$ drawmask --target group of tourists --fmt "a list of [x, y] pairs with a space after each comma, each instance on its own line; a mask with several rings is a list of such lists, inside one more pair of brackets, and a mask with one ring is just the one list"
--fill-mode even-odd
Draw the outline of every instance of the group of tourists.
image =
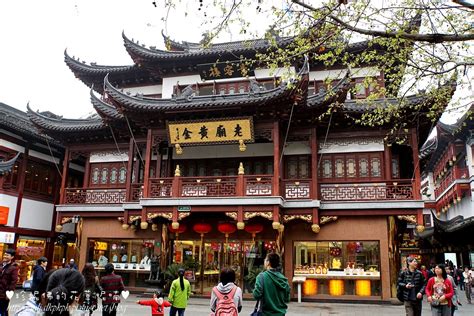
[[[105, 265], [104, 270], [105, 274], [100, 279], [97, 275], [94, 266], [90, 263], [85, 264], [81, 274], [72, 260], [65, 268], [53, 270], [46, 272], [48, 260], [42, 257], [37, 260], [37, 265], [33, 268], [32, 285], [32, 294], [24, 305], [15, 312], [15, 316], [34, 316], [38, 315], [53, 316], [68, 316], [78, 311], [84, 315], [92, 315], [98, 307], [98, 300], [102, 298], [102, 316], [115, 316], [120, 303], [120, 297], [125, 288], [121, 276], [115, 274], [113, 264], [109, 263]], [[287, 304], [290, 300], [290, 288], [287, 278], [279, 271], [280, 265], [280, 258], [278, 254], [270, 253], [264, 260], [265, 270], [257, 276], [253, 295], [257, 302], [253, 315], [285, 315], [287, 310]], [[232, 268], [223, 268], [220, 273], [220, 279], [218, 285], [213, 288], [210, 303], [211, 316], [236, 316], [242, 311], [242, 289], [235, 284], [236, 274]], [[141, 300], [136, 302], [141, 305], [151, 306], [152, 316], [164, 316], [166, 308], [170, 307], [169, 316], [184, 316], [191, 292], [190, 282], [184, 277], [185, 269], [179, 269], [177, 278], [172, 281], [166, 301], [160, 291], [154, 292], [152, 300]], [[14, 261], [15, 251], [8, 248], [5, 252], [0, 270], [0, 316], [8, 316], [10, 297], [7, 293], [14, 292], [18, 279], [18, 266]]]
[[471, 304], [471, 293], [474, 280], [474, 269], [465, 268], [462, 279], [455, 274], [453, 265], [438, 264], [428, 271], [426, 269], [418, 270], [418, 263], [415, 257], [407, 257], [407, 269], [405, 269], [399, 274], [397, 289], [397, 298], [404, 303], [407, 316], [417, 316], [421, 315], [422, 309], [422, 299], [425, 294], [432, 310], [432, 316], [452, 316], [458, 308], [462, 305], [459, 299], [459, 284], [462, 283], [468, 303]]

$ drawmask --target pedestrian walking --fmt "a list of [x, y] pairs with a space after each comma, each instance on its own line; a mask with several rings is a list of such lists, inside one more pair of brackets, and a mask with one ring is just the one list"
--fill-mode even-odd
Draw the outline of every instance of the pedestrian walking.
[[464, 279], [464, 275], [463, 271], [461, 267], [458, 267], [457, 271], [458, 279], [459, 277], [459, 282], [460, 290], [463, 291], [464, 291], [465, 287]]
[[454, 279], [450, 274], [451, 274], [451, 269], [448, 265], [445, 269], [447, 274], [448, 279], [450, 280], [453, 286], [453, 293], [454, 293], [451, 299], [451, 316], [454, 315], [455, 311], [460, 307], [458, 306], [462, 306], [461, 302], [459, 300], [458, 291], [457, 286]]
[[43, 257], [41, 257], [37, 260], [37, 264], [33, 269], [33, 274], [32, 279], [31, 290], [33, 294], [38, 290], [38, 287], [40, 283], [46, 274], [46, 269], [48, 262], [47, 258]]
[[68, 316], [73, 314], [78, 307], [78, 301], [84, 290], [84, 284], [85, 286], [84, 278], [79, 271], [70, 269], [60, 269], [55, 271], [49, 276], [46, 288], [46, 304], [43, 308], [45, 316]]
[[453, 290], [453, 286], [448, 278], [445, 270], [446, 266], [443, 264], [439, 264], [435, 266], [435, 272], [436, 276], [432, 277], [428, 282], [425, 291], [429, 302], [431, 306], [432, 316], [451, 316], [451, 306], [452, 304], [451, 299], [454, 294]]
[[8, 316], [8, 309], [10, 300], [7, 296], [7, 292], [14, 291], [18, 280], [18, 266], [14, 260], [15, 254], [15, 250], [11, 249], [7, 249], [4, 254], [2, 264], [0, 268], [0, 316]]
[[140, 305], [151, 306], [152, 316], [164, 316], [164, 312], [166, 307], [171, 307], [171, 305], [168, 301], [164, 300], [161, 291], [155, 291], [153, 294], [153, 298], [150, 300], [140, 300], [136, 303]]
[[426, 281], [429, 279], [428, 270], [427, 270], [425, 265], [421, 265], [421, 266], [420, 270], [424, 277]]
[[404, 303], [406, 314], [408, 316], [421, 316], [422, 308], [422, 300], [425, 289], [426, 280], [421, 271], [417, 269], [418, 261], [413, 257], [407, 257], [407, 269], [401, 272], [398, 279], [398, 285], [403, 292], [402, 293], [401, 298]]
[[465, 294], [469, 305], [470, 304], [471, 304], [472, 283], [472, 277], [470, 272], [469, 267], [466, 266], [464, 271], [463, 274], [465, 290]]
[[104, 268], [105, 275], [100, 280], [100, 285], [102, 289], [102, 316], [116, 316], [117, 309], [120, 302], [120, 297], [121, 293], [124, 289], [123, 281], [121, 276], [114, 273], [114, 267], [112, 263], [107, 263]]
[[90, 263], [86, 263], [82, 271], [82, 275], [84, 276], [85, 282], [85, 288], [80, 300], [80, 305], [79, 309], [85, 311], [90, 315], [97, 309], [98, 303], [98, 297], [101, 295], [102, 289], [100, 285], [99, 279], [95, 271], [94, 266]]
[[241, 288], [235, 285], [236, 275], [235, 271], [230, 268], [223, 268], [220, 273], [220, 283], [214, 287], [211, 293], [210, 307], [212, 312], [211, 315], [220, 316], [222, 315], [237, 316], [240, 312], [242, 308], [242, 292]]
[[260, 273], [257, 277], [253, 295], [255, 299], [260, 301], [260, 308], [264, 316], [276, 316], [285, 315], [287, 311], [287, 304], [290, 300], [290, 287], [287, 279], [278, 269], [280, 265], [280, 256], [275, 253], [269, 253], [264, 260], [265, 271]]
[[187, 305], [191, 292], [191, 287], [189, 281], [184, 278], [185, 269], [178, 269], [178, 278], [173, 281], [171, 285], [170, 290], [168, 297], [168, 301], [169, 301], [171, 305], [170, 312], [170, 316], [176, 316], [177, 312], [179, 316], [184, 316], [185, 309]]

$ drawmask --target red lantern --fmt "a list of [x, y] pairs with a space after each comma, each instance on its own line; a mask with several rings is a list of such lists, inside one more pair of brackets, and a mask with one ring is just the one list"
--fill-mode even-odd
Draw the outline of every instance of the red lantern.
[[208, 233], [212, 230], [212, 226], [210, 224], [206, 223], [198, 223], [193, 226], [193, 230], [197, 233], [198, 233], [202, 236], [203, 234], [207, 234]]
[[174, 229], [170, 223], [168, 226], [168, 230], [173, 233], [178, 234], [184, 233], [185, 232], [187, 228], [186, 225], [182, 224], [180, 224], [178, 229]]
[[227, 238], [229, 236], [227, 235], [234, 233], [237, 229], [236, 225], [232, 223], [220, 223], [218, 226], [218, 231], [226, 235]]
[[257, 223], [255, 224], [249, 224], [244, 227], [245, 231], [251, 234], [252, 234], [252, 238], [254, 239], [256, 235], [257, 234], [263, 231], [263, 229], [264, 229], [262, 224]]

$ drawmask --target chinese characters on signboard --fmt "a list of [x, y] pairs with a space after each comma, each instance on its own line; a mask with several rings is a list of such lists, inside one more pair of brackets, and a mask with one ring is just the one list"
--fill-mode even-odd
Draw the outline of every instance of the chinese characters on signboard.
[[245, 142], [253, 142], [253, 121], [251, 117], [247, 118], [243, 118], [223, 120], [209, 121], [170, 122], [168, 122], [168, 133], [171, 144], [201, 144], [224, 143], [238, 143], [241, 139]]

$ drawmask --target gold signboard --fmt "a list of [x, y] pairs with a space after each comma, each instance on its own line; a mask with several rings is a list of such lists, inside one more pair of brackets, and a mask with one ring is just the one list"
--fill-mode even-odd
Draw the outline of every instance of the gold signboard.
[[241, 140], [247, 143], [254, 141], [253, 128], [253, 120], [251, 116], [246, 118], [238, 118], [203, 121], [193, 121], [167, 122], [168, 134], [171, 144], [185, 144], [189, 145], [194, 144], [205, 144], [228, 143], [237, 143]]

